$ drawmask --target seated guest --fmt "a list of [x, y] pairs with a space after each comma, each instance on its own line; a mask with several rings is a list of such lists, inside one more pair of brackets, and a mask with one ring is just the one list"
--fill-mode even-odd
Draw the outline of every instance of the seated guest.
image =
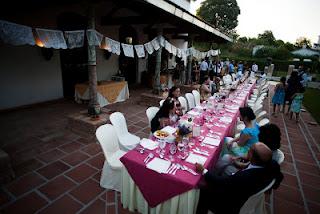
[[[269, 147], [272, 152], [272, 159], [278, 162], [278, 161], [280, 157], [279, 156], [278, 149], [280, 148], [281, 134], [280, 130], [278, 126], [274, 124], [266, 124], [268, 125], [261, 126], [259, 129], [259, 141], [263, 143]], [[227, 154], [220, 158], [215, 166], [215, 171], [220, 175], [230, 175], [236, 172], [244, 166], [245, 165], [238, 161], [241, 157], [237, 157]]]
[[207, 214], [209, 209], [216, 214], [226, 213], [233, 214], [239, 213], [241, 208], [250, 196], [260, 191], [270, 184], [274, 178], [276, 181], [272, 188], [277, 188], [280, 184], [283, 178], [283, 176], [280, 170], [280, 166], [276, 162], [272, 160], [272, 152], [264, 143], [255, 143], [250, 149], [248, 153], [248, 157], [250, 164], [245, 168], [229, 176], [220, 176], [214, 173], [216, 171], [208, 171], [204, 169], [202, 165], [196, 164], [196, 168], [198, 172], [204, 174], [204, 178], [206, 182], [206, 186], [200, 188], [200, 197], [197, 209], [197, 214]]
[[210, 83], [210, 78], [207, 76], [206, 75], [203, 79], [203, 81], [201, 83], [200, 89], [201, 101], [205, 101], [206, 100], [211, 96]]
[[274, 124], [267, 124], [265, 125], [260, 127], [260, 132], [258, 136], [259, 136], [259, 141], [262, 142], [268, 146], [272, 151], [273, 152], [272, 157], [273, 160], [277, 161], [279, 160], [279, 156], [278, 149], [280, 148], [281, 142], [281, 132], [278, 126]]
[[173, 99], [175, 103], [176, 113], [178, 116], [182, 116], [183, 114], [184, 107], [182, 107], [178, 99], [181, 94], [180, 93], [180, 88], [175, 86], [173, 86], [169, 91], [169, 93], [168, 98], [172, 98]]
[[166, 126], [176, 122], [177, 120], [177, 116], [175, 113], [176, 109], [175, 108], [175, 103], [173, 99], [171, 98], [167, 98], [164, 102], [155, 116], [151, 121], [151, 131], [152, 133], [156, 131], [161, 129]]
[[245, 126], [245, 128], [240, 132], [240, 136], [234, 139], [227, 136], [225, 140], [226, 144], [227, 150], [225, 152], [235, 156], [243, 157], [247, 157], [246, 156], [250, 148], [253, 144], [258, 142], [259, 127], [255, 121], [256, 116], [255, 115], [253, 111], [250, 107], [241, 107], [243, 108], [239, 108], [240, 114], [240, 120], [244, 122]]

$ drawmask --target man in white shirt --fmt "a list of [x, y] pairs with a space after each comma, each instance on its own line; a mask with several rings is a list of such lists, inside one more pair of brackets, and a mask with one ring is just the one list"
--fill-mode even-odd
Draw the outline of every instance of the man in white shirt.
[[258, 72], [258, 65], [254, 62], [252, 66], [252, 70], [254, 73]]
[[205, 76], [208, 75], [208, 66], [209, 68], [207, 61], [206, 63], [205, 59], [202, 59], [202, 61], [200, 65], [200, 83], [201, 85], [203, 81]]

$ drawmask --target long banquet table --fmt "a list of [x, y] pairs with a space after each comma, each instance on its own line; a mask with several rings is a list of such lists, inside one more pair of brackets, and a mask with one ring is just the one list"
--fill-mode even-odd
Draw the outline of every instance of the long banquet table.
[[[155, 157], [159, 157], [155, 150], [145, 152], [142, 154], [136, 150], [131, 150], [120, 159], [124, 166], [122, 173], [122, 188], [121, 201], [124, 207], [132, 211], [136, 210], [141, 213], [180, 213], [182, 214], [195, 213], [199, 196], [199, 192], [198, 185], [201, 179], [201, 175], [194, 175], [189, 172], [181, 170], [177, 170], [176, 174], [159, 173], [147, 168], [144, 162], [149, 153], [153, 153]], [[224, 137], [232, 135], [239, 115], [238, 108], [245, 105], [249, 96], [254, 88], [255, 83], [248, 80], [246, 82], [238, 86], [237, 90], [231, 93], [228, 99], [223, 102], [224, 106], [218, 110], [215, 108], [208, 109], [208, 104], [202, 104], [201, 107], [197, 107], [186, 114], [179, 120], [186, 120], [191, 117], [194, 118], [194, 122], [198, 119], [202, 119], [200, 137], [193, 137], [190, 141], [194, 144], [189, 150], [191, 153], [197, 147], [208, 152], [207, 158], [204, 164], [205, 168], [209, 169], [213, 167], [218, 159], [223, 146], [223, 141]], [[205, 146], [201, 143], [206, 137], [218, 138], [220, 142], [217, 146]], [[195, 171], [195, 165], [185, 161], [177, 157], [179, 151], [174, 157], [174, 162], [184, 165]], [[165, 149], [166, 150], [165, 159], [169, 157], [168, 144]], [[211, 97], [208, 102], [212, 102], [213, 106], [216, 100]], [[223, 122], [220, 118], [224, 118]], [[230, 120], [225, 121], [226, 118]]]

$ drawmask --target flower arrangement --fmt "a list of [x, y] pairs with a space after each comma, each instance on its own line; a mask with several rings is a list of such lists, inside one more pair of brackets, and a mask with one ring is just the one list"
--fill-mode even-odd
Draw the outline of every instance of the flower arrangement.
[[178, 128], [178, 133], [177, 133], [178, 135], [183, 137], [184, 136], [189, 135], [187, 134], [191, 133], [192, 130], [190, 130], [190, 127], [186, 125], [182, 124], [184, 125], [179, 125]]

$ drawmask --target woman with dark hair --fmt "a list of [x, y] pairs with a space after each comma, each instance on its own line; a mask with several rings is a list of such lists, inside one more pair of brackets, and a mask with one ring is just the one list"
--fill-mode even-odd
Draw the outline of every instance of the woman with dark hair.
[[259, 141], [267, 145], [272, 151], [273, 152], [272, 157], [273, 160], [278, 161], [279, 157], [278, 149], [280, 148], [281, 144], [281, 132], [278, 126], [274, 124], [266, 124], [268, 125], [261, 126], [259, 130], [260, 130], [260, 132], [258, 136], [259, 137]]
[[209, 76], [204, 76], [204, 77], [201, 83], [200, 90], [201, 101], [204, 101], [208, 99], [211, 95], [210, 84], [210, 80]]
[[173, 86], [169, 91], [169, 93], [168, 98], [172, 98], [173, 99], [175, 103], [176, 113], [178, 116], [182, 116], [183, 114], [183, 110], [184, 110], [180, 103], [178, 99], [181, 94], [180, 92], [180, 88], [175, 86]]
[[228, 153], [234, 156], [241, 157], [246, 157], [249, 150], [252, 145], [258, 142], [259, 127], [255, 121], [256, 117], [253, 111], [250, 107], [241, 107], [240, 109], [239, 107], [240, 115], [240, 120], [244, 122], [245, 126], [245, 128], [240, 132], [240, 136], [234, 139], [227, 137], [225, 140], [227, 148], [227, 153]]
[[176, 122], [171, 119], [176, 116], [175, 113], [175, 103], [173, 99], [171, 98], [167, 98], [164, 102], [155, 116], [151, 121], [151, 131], [152, 133], [166, 126], [171, 124], [172, 122]]
[[[299, 76], [297, 71], [293, 71], [291, 74], [291, 75], [287, 82], [287, 86], [285, 94], [285, 101], [288, 101], [288, 109], [287, 114], [289, 113], [291, 104], [293, 99], [293, 96], [302, 86], [300, 82]], [[284, 110], [285, 112], [285, 109]]]

